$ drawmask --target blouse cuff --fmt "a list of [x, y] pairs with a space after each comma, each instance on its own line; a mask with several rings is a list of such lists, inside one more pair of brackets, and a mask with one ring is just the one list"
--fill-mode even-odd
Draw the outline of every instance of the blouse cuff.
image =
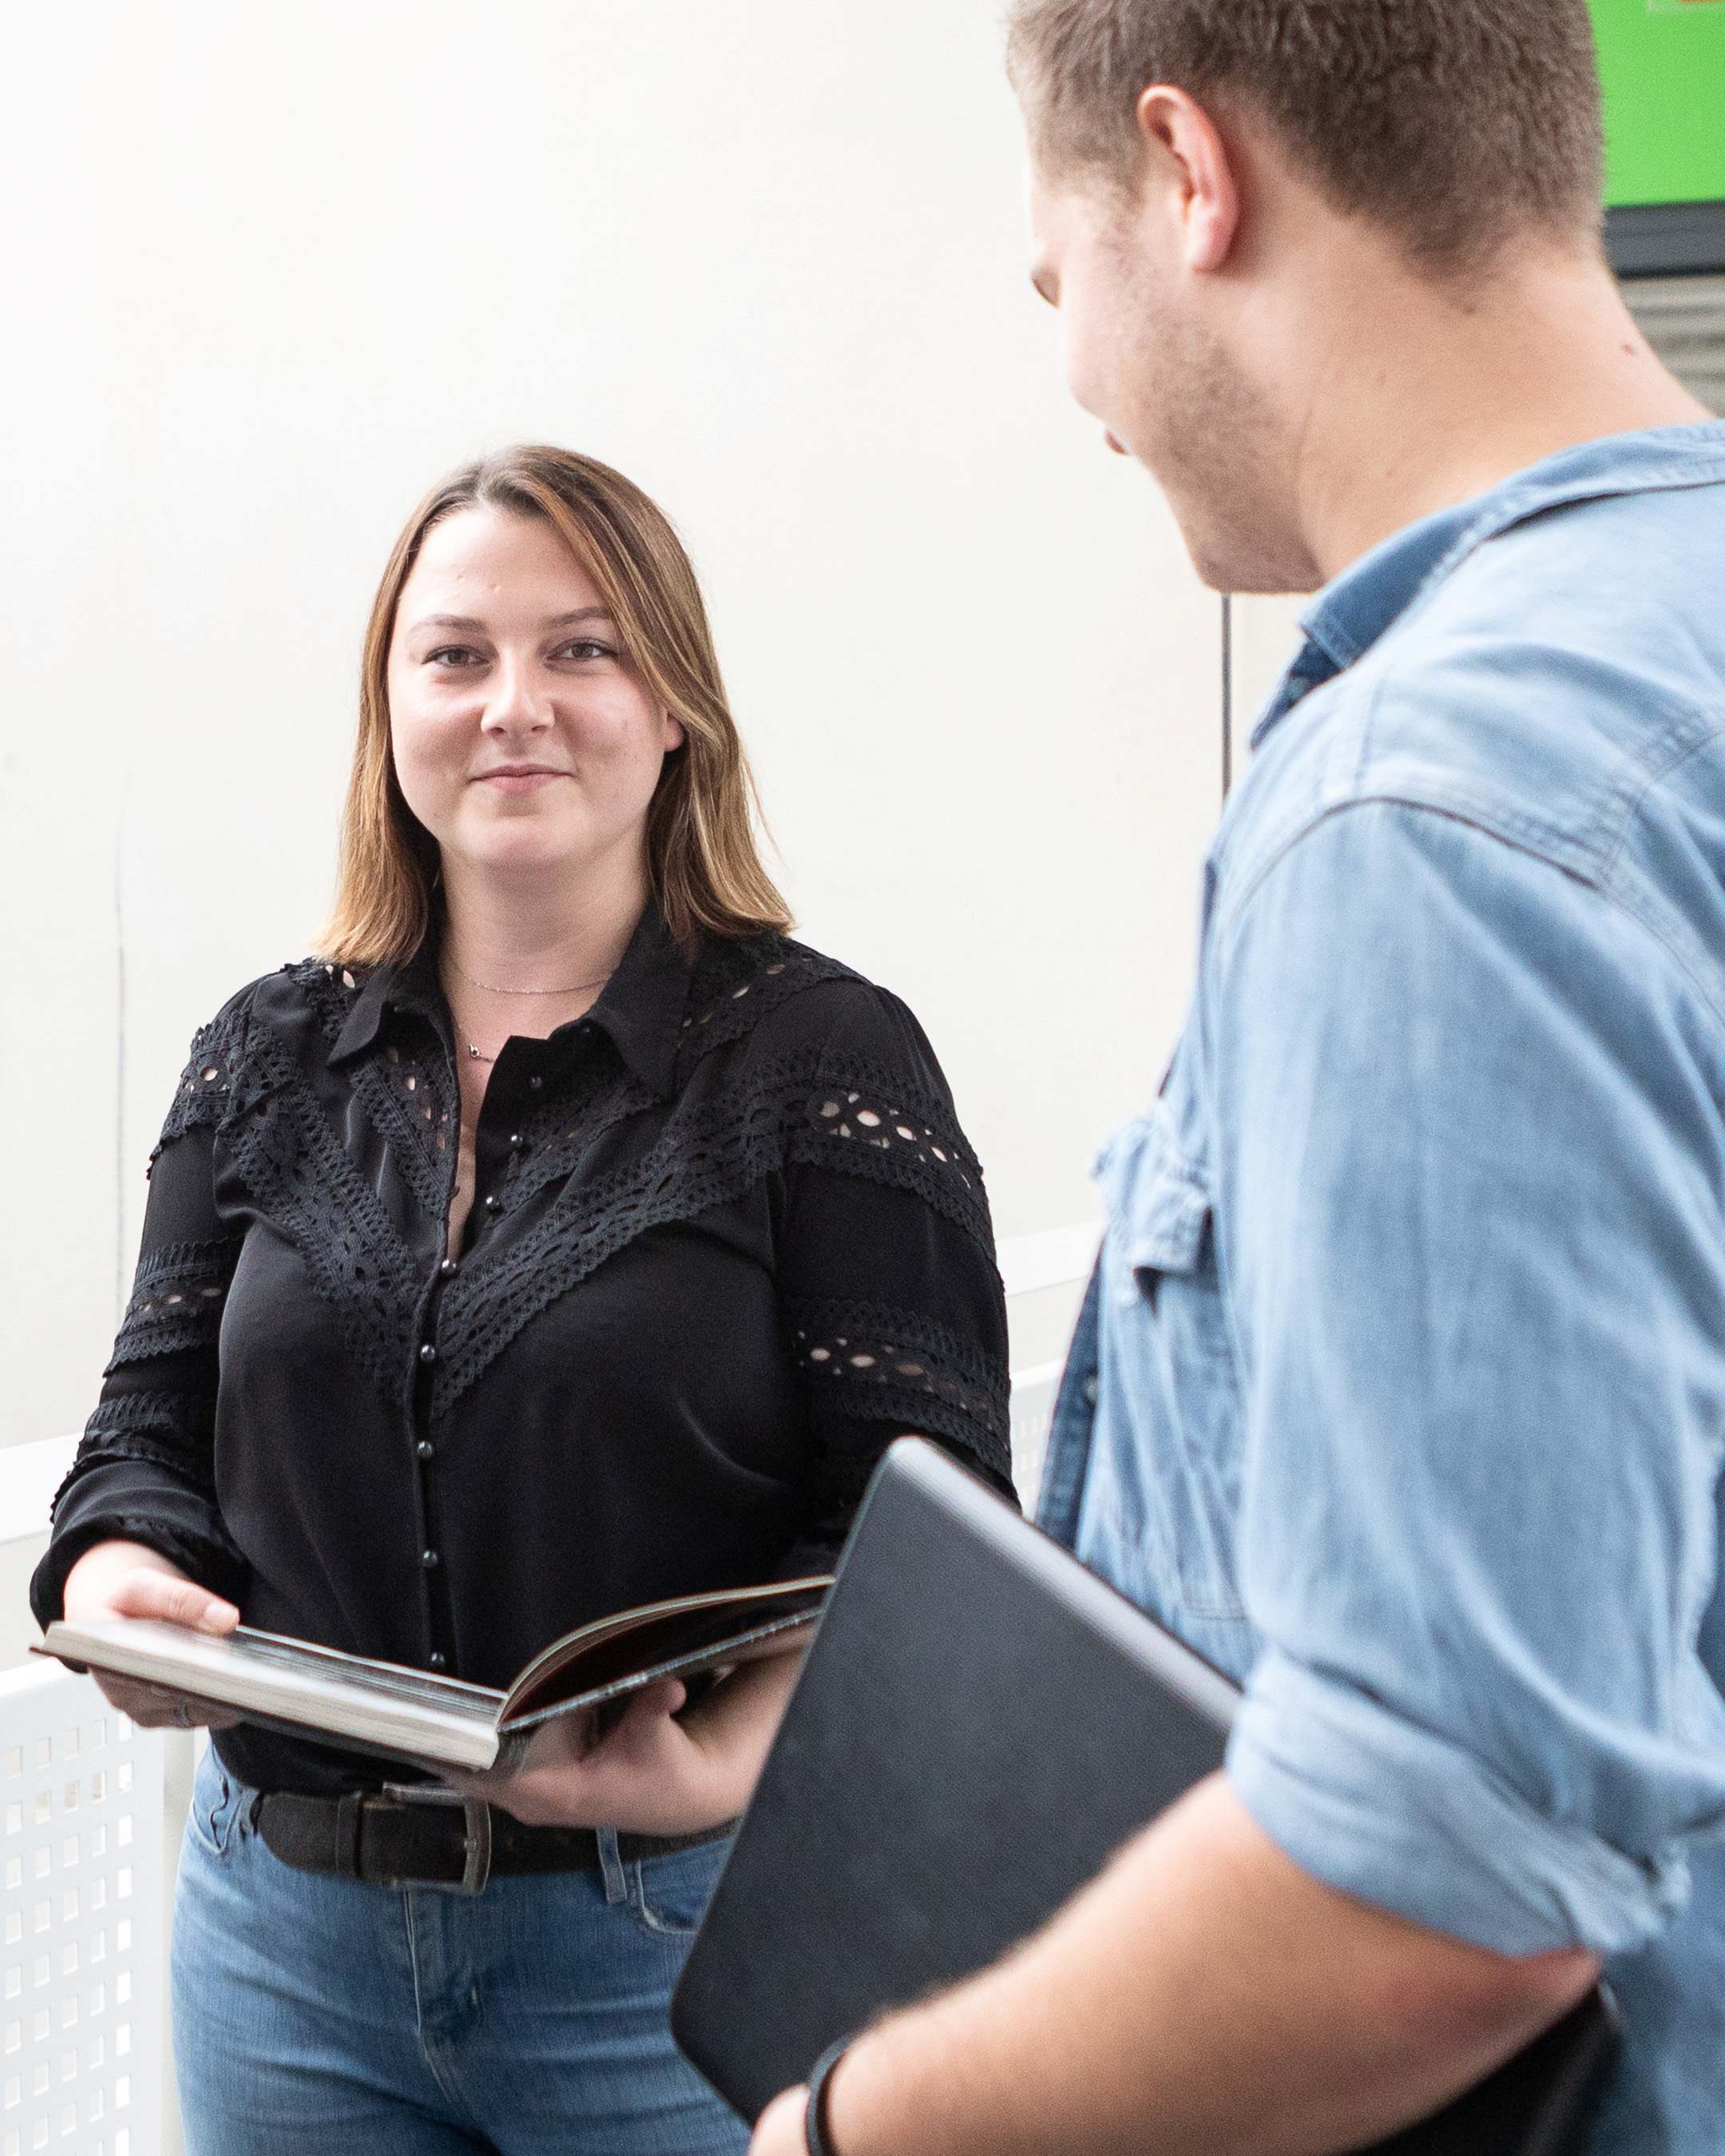
[[157, 1552], [208, 1590], [236, 1601], [244, 1580], [245, 1565], [226, 1534], [213, 1506], [188, 1487], [170, 1484], [159, 1471], [144, 1471], [137, 1462], [119, 1461], [98, 1464], [67, 1486], [59, 1502], [52, 1540], [31, 1581], [30, 1602], [38, 1623], [44, 1627], [63, 1616], [65, 1580], [80, 1558], [101, 1542], [117, 1539], [136, 1543]]

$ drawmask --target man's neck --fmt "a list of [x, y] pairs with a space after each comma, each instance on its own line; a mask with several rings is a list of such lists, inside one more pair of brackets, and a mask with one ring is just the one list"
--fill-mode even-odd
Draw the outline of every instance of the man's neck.
[[1646, 342], [1602, 263], [1542, 252], [1452, 292], [1399, 270], [1389, 290], [1378, 285], [1367, 301], [1326, 322], [1323, 361], [1312, 374], [1293, 478], [1307, 547], [1326, 582], [1396, 530], [1476, 495], [1561, 449], [1620, 433], [1706, 419], [1710, 414], [1666, 371]]

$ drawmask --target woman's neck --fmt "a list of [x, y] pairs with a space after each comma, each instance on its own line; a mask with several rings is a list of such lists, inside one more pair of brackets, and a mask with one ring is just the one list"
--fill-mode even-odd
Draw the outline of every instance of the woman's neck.
[[573, 880], [536, 874], [511, 875], [445, 860], [444, 872], [445, 911], [442, 954], [459, 980], [484, 992], [511, 991], [549, 1005], [597, 988], [619, 966], [651, 893], [644, 859], [627, 875]]

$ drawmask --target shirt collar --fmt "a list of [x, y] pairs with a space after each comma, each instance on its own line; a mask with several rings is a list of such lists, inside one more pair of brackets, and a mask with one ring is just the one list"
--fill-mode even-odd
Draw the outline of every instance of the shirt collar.
[[1432, 515], [1389, 536], [1345, 569], [1319, 593], [1300, 619], [1307, 640], [1252, 730], [1254, 748], [1307, 692], [1353, 665], [1397, 620], [1442, 583], [1481, 546], [1528, 519], [1581, 501], [1725, 481], [1725, 421], [1711, 421], [1611, 436], [1565, 449], [1516, 475], [1487, 493]]
[[[660, 1098], [672, 1089], [679, 1036], [693, 963], [672, 938], [656, 901], [649, 899], [620, 963], [586, 1018], [607, 1034], [629, 1070]], [[391, 1011], [413, 1010], [429, 1018], [448, 1039], [452, 1038], [448, 1008], [438, 973], [438, 934], [434, 929], [405, 964], [379, 966], [363, 981], [327, 1060], [332, 1066], [372, 1045]], [[576, 1021], [557, 1029], [549, 1040], [557, 1044], [572, 1035]]]
[[[378, 1035], [389, 1010], [413, 1007], [435, 1019], [444, 1007], [434, 964], [435, 937], [428, 937], [413, 958], [401, 965], [383, 964], [373, 968], [359, 988], [326, 1060], [331, 1068], [370, 1046]], [[352, 975], [331, 966], [328, 970], [352, 986]], [[448, 1032], [446, 1014], [440, 1029]]]
[[672, 1090], [678, 1045], [694, 960], [672, 937], [656, 901], [650, 898], [620, 964], [590, 1013], [591, 1019], [608, 1034], [626, 1065], [659, 1098], [667, 1096]]

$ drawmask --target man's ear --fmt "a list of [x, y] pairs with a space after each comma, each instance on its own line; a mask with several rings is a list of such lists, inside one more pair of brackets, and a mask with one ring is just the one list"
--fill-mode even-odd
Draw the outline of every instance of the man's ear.
[[1214, 272], [1224, 267], [1235, 248], [1240, 219], [1240, 191], [1230, 150], [1209, 113], [1186, 92], [1171, 85], [1153, 85], [1142, 92], [1136, 108], [1137, 121], [1153, 162], [1171, 175], [1173, 187], [1169, 207], [1177, 223], [1177, 243], [1186, 267], [1196, 272]]

